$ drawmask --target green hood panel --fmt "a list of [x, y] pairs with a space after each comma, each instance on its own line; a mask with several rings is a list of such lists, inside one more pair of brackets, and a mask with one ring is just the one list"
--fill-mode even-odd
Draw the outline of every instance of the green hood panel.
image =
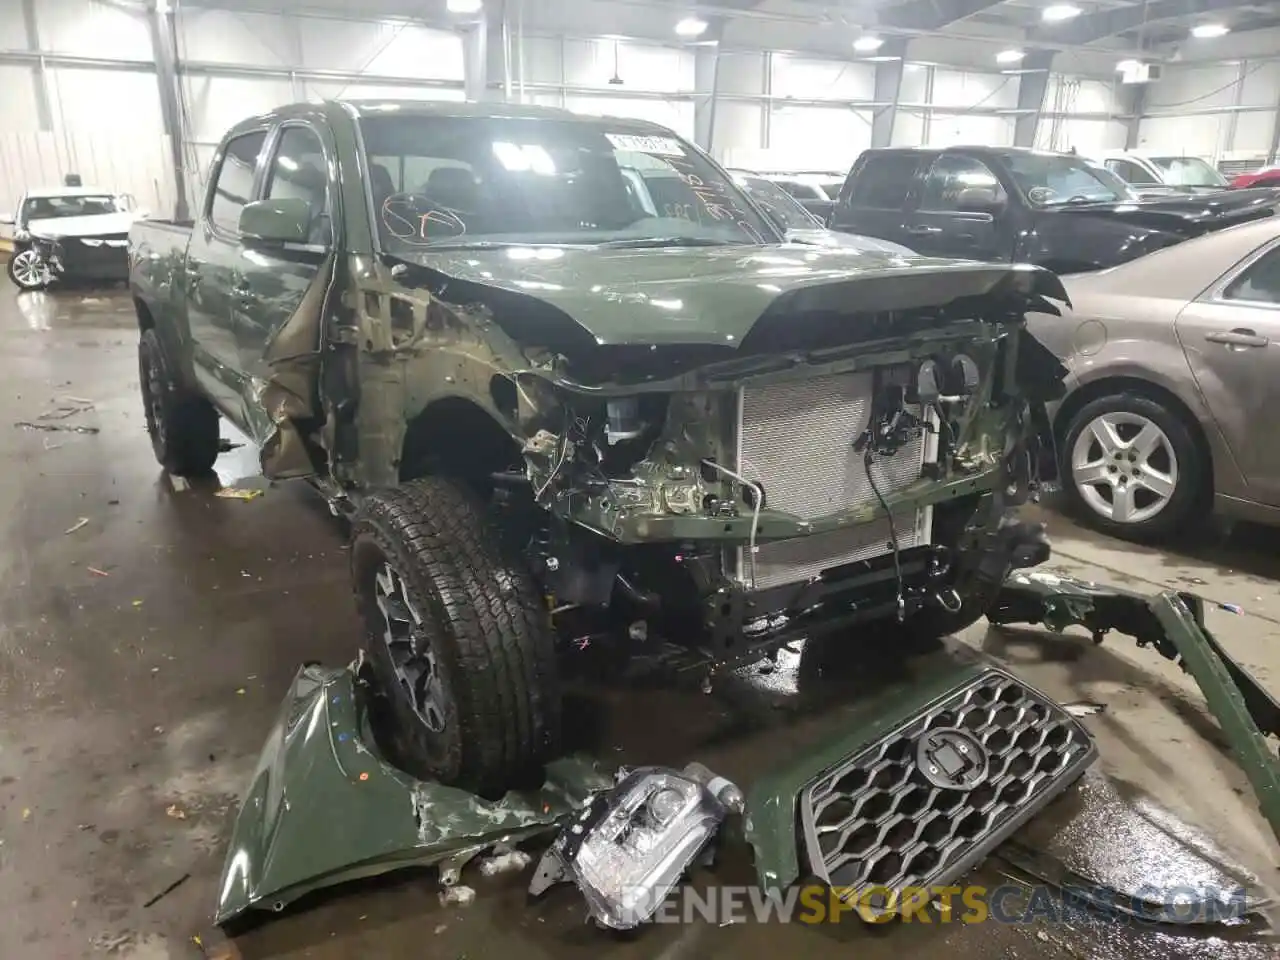
[[255, 906], [276, 910], [313, 890], [410, 866], [429, 866], [456, 857], [463, 859], [498, 842], [513, 842], [554, 829], [559, 821], [582, 805], [589, 794], [614, 782], [591, 762], [575, 758], [559, 759], [548, 766], [546, 782], [538, 792], [510, 793], [493, 803], [461, 790], [417, 780], [384, 762], [374, 751], [357, 678], [350, 669], [330, 669], [309, 665], [299, 671], [281, 708], [243, 802], [235, 824], [221, 880], [215, 921], [220, 925]]
[[1068, 295], [1055, 275], [1035, 266], [905, 257], [879, 251], [794, 245], [732, 246], [619, 250], [565, 247], [517, 247], [413, 253], [408, 260], [451, 279], [537, 299], [565, 313], [603, 345], [716, 345], [737, 347], [765, 312], [774, 307], [790, 312], [879, 312], [945, 305], [962, 297], [992, 296], [1030, 310], [1058, 311], [1043, 298], [1066, 301]]

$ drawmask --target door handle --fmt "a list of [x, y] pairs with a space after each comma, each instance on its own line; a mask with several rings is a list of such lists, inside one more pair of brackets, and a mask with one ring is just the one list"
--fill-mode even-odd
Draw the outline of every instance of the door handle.
[[934, 235], [942, 233], [942, 228], [933, 226], [916, 225], [906, 227], [905, 232], [911, 235]]
[[1229, 331], [1206, 333], [1204, 339], [1207, 341], [1233, 347], [1243, 348], [1266, 347], [1269, 343], [1269, 338], [1258, 334], [1254, 330], [1246, 328], [1236, 328]]

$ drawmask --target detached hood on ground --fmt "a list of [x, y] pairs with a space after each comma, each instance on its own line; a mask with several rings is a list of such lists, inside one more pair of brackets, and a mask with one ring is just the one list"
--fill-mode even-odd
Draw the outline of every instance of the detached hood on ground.
[[574, 320], [598, 345], [637, 346], [701, 345], [739, 348], [766, 314], [791, 324], [836, 316], [857, 324], [855, 315], [938, 308], [960, 301], [988, 298], [987, 309], [1058, 312], [1047, 299], [1065, 301], [1066, 293], [1056, 276], [1036, 266], [928, 259], [854, 247], [818, 247], [789, 244], [759, 247], [734, 246], [616, 250], [596, 248], [527, 247], [411, 253], [400, 258], [433, 271], [444, 283], [443, 298], [452, 299], [454, 282], [508, 294], [533, 298]]
[[139, 217], [137, 213], [125, 211], [121, 212], [78, 217], [69, 217], [50, 219], [35, 219], [28, 222], [27, 229], [34, 235], [47, 238], [68, 237], [91, 237], [126, 234], [132, 225]]

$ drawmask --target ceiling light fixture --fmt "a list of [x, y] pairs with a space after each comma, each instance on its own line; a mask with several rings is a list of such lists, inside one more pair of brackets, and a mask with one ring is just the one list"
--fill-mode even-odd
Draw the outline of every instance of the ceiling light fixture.
[[884, 43], [884, 39], [872, 34], [865, 34], [853, 40], [853, 47], [855, 51], [862, 52], [873, 52], [879, 49]]
[[1119, 61], [1116, 65], [1116, 71], [1126, 73], [1135, 71], [1141, 68], [1142, 64], [1141, 61], [1131, 59]]
[[1082, 12], [1080, 8], [1074, 5], [1066, 3], [1056, 3], [1042, 9], [1042, 20], [1053, 23], [1062, 22], [1075, 18]]
[[1192, 28], [1191, 33], [1193, 37], [1201, 39], [1210, 39], [1223, 36], [1230, 32], [1229, 27], [1224, 24], [1215, 23], [1197, 25]]
[[688, 37], [696, 37], [702, 35], [708, 28], [708, 23], [695, 17], [690, 17], [680, 20], [675, 27], [675, 31], [679, 36]]
[[482, 8], [482, 0], [447, 0], [447, 10], [452, 13], [465, 14], [474, 14], [480, 12]]
[[998, 63], [1013, 63], [1020, 62], [1025, 56], [1024, 51], [1017, 49], [1007, 49], [998, 53], [995, 58]]

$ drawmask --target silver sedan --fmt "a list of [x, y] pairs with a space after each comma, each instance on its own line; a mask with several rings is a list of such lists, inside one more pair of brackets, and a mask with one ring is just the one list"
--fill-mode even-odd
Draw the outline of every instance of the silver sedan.
[[1106, 532], [1142, 541], [1163, 538], [1211, 509], [1238, 518], [1280, 524], [1280, 215], [1191, 240], [1105, 271], [1063, 277], [1074, 306], [1061, 317], [1033, 314], [1028, 327], [1068, 368], [1068, 396], [1051, 412], [1064, 495], [1085, 519]]

